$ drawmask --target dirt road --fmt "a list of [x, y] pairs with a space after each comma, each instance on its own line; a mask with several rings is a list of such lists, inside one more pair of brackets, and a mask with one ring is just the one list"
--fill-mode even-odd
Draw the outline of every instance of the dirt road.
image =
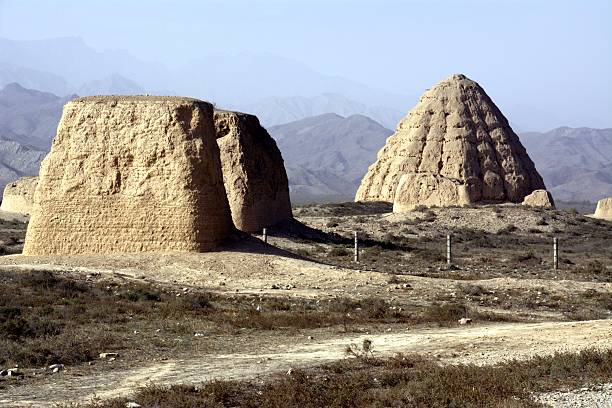
[[252, 378], [285, 371], [291, 368], [318, 364], [344, 358], [344, 349], [347, 344], [360, 342], [366, 338], [372, 340], [376, 355], [383, 356], [401, 352], [433, 356], [445, 363], [470, 363], [485, 365], [508, 359], [527, 359], [536, 355], [546, 355], [561, 351], [576, 351], [587, 348], [612, 348], [612, 320], [596, 320], [581, 322], [552, 322], [532, 324], [506, 324], [467, 326], [452, 328], [405, 330], [398, 326], [391, 326], [383, 333], [374, 333], [366, 335], [344, 335], [322, 341], [310, 340], [301, 343], [271, 345], [266, 352], [195, 356], [187, 360], [169, 360], [127, 370], [107, 371], [102, 368], [94, 374], [84, 375], [68, 368], [65, 372], [48, 377], [40, 382], [4, 390], [0, 397], [0, 406], [25, 406], [48, 407], [58, 402], [87, 401], [94, 397], [105, 398], [130, 395], [136, 388], [151, 383], [159, 384], [196, 383], [214, 379]]

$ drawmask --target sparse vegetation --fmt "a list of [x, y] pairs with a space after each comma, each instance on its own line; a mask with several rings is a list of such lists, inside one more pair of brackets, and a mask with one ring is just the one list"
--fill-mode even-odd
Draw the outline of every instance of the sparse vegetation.
[[329, 256], [338, 257], [345, 257], [349, 255], [350, 253], [346, 248], [342, 247], [334, 247], [329, 250], [328, 254]]
[[[362, 407], [383, 406], [420, 407], [518, 407], [529, 408], [542, 407], [532, 397], [532, 392], [556, 390], [567, 387], [580, 387], [586, 383], [609, 382], [612, 378], [612, 351], [602, 351], [586, 350], [579, 353], [565, 353], [523, 361], [511, 361], [490, 366], [462, 365], [442, 365], [418, 356], [398, 355], [389, 359], [371, 357], [371, 342], [367, 347], [366, 358], [352, 358], [308, 370], [293, 370], [289, 373], [264, 382], [214, 381], [200, 387], [188, 386], [175, 386], [167, 387], [149, 386], [138, 391], [133, 400], [145, 407], [187, 408], [192, 407], [264, 407], [268, 408], [305, 407]], [[97, 402], [83, 407], [94, 408], [114, 408], [125, 407], [126, 399]], [[364, 356], [365, 344], [361, 348], [349, 347], [358, 356]]]
[[[250, 286], [247, 294], [228, 275], [210, 274], [215, 277], [201, 286], [179, 277], [152, 282], [141, 278], [159, 278], [146, 272], [136, 280], [123, 275], [85, 276], [76, 272], [11, 271], [7, 262], [0, 273], [0, 367], [17, 363], [25, 370], [55, 363], [77, 366], [65, 373], [89, 369], [84, 363], [96, 358], [100, 352], [117, 351], [122, 357], [107, 367], [111, 376], [117, 362], [124, 367], [156, 359], [189, 358], [197, 353], [226, 354], [245, 352], [245, 345], [261, 344], [276, 338], [285, 343], [290, 338], [318, 339], [368, 334], [377, 337], [390, 330], [393, 337], [398, 329], [420, 333], [424, 327], [463, 332], [457, 320], [466, 318], [476, 325], [492, 322], [577, 321], [612, 317], [612, 295], [603, 282], [612, 282], [610, 224], [559, 211], [508, 206], [433, 209], [423, 208], [404, 217], [384, 214], [387, 204], [349, 203], [304, 208], [304, 225], [297, 221], [271, 228], [273, 244], [285, 250], [288, 258], [305, 258], [341, 268], [326, 267], [329, 274], [317, 275], [316, 266], [307, 272], [292, 260], [274, 271], [273, 279], [264, 286]], [[424, 406], [403, 397], [422, 386], [418, 372], [410, 374], [415, 383], [386, 370], [389, 363], [377, 358], [376, 344], [370, 344], [365, 353], [360, 339], [352, 348], [353, 356], [367, 356], [307, 371], [294, 370], [284, 381], [304, 373], [309, 379], [302, 387], [292, 383], [285, 385], [308, 401], [336, 406], [374, 406], [400, 400], [404, 406]], [[263, 383], [215, 382], [199, 388], [180, 386], [168, 388], [150, 387], [138, 393], [139, 402], [156, 406], [250, 406], [252, 400], [263, 406], [278, 406], [266, 387], [278, 389], [274, 378]], [[470, 399], [473, 391], [463, 393], [462, 400], [444, 400], [462, 406], [492, 403], [506, 406], [508, 399]], [[1, 240], [13, 252], [21, 245], [22, 234], [17, 227]], [[353, 389], [353, 374], [371, 384], [375, 379], [405, 385], [368, 385], [365, 392]], [[452, 234], [454, 269], [445, 268], [446, 234]], [[560, 269], [552, 270], [552, 236], [560, 241]], [[449, 387], [471, 385], [451, 382], [434, 367], [435, 377], [422, 377], [422, 381], [441, 381]], [[353, 232], [358, 231], [361, 254], [359, 265], [353, 262]], [[315, 400], [314, 390], [329, 390], [331, 399]], [[533, 406], [522, 399], [510, 401], [511, 406]], [[99, 403], [103, 406], [124, 406], [125, 400]], [[579, 286], [561, 284], [560, 280], [589, 282]], [[470, 367], [460, 367], [455, 375], [472, 372]], [[346, 373], [349, 378], [336, 377], [335, 371]], [[329, 380], [309, 382], [320, 375]], [[0, 389], [10, 381], [0, 378]], [[26, 377], [25, 384], [38, 380]], [[345, 387], [335, 394], [334, 387]], [[258, 352], [249, 345], [248, 352]], [[254, 397], [251, 392], [263, 392]]]
[[[604, 249], [612, 245], [612, 238], [608, 225], [563, 211], [549, 209], [491, 205], [482, 207], [472, 205], [464, 208], [449, 207], [441, 209], [418, 207], [410, 214], [397, 220], [372, 214], [362, 219], [355, 217], [330, 230], [339, 238], [332, 245], [342, 242], [345, 248], [352, 246], [352, 232], [360, 230], [360, 246], [362, 250], [360, 268], [399, 275], [408, 274], [419, 276], [442, 277], [464, 280], [497, 277], [533, 278], [534, 274], [544, 278], [608, 281], [611, 272], [587, 266], [592, 260], [603, 264], [612, 262], [612, 255]], [[453, 249], [457, 271], [444, 271], [446, 236], [449, 232], [453, 238]], [[562, 268], [554, 271], [550, 268], [552, 237], [559, 237], [560, 246], [560, 262]], [[353, 269], [352, 250], [348, 250], [346, 255], [334, 257], [333, 263]], [[489, 220], [478, 227], [479, 220], [487, 213], [498, 221], [493, 222], [501, 226], [486, 231]], [[466, 212], [471, 212], [474, 221], [461, 228], [454, 223], [466, 218]], [[322, 253], [312, 259], [328, 262], [326, 254]]]
[[518, 229], [515, 225], [511, 224], [508, 225], [498, 231], [497, 234], [499, 235], [508, 234], [517, 231]]
[[[10, 272], [2, 271], [0, 277], [0, 364], [19, 364], [23, 366], [42, 366], [55, 363], [74, 364], [93, 360], [101, 352], [109, 350], [128, 350], [133, 353], [145, 350], [154, 354], [164, 350], [163, 343], [164, 336], [189, 335], [197, 327], [220, 335], [231, 334], [238, 329], [265, 330], [284, 330], [307, 329], [337, 326], [346, 332], [352, 325], [381, 323], [426, 324], [455, 324], [457, 318], [471, 312], [466, 306], [450, 304], [419, 307], [404, 310], [379, 297], [368, 297], [361, 299], [336, 298], [325, 302], [271, 297], [236, 296], [226, 297], [203, 292], [191, 292], [159, 289], [145, 283], [104, 281], [88, 282], [46, 271], [26, 272]], [[133, 339], [133, 332], [150, 331], [161, 327], [165, 329], [151, 337], [139, 335], [137, 343]], [[11, 296], [19, 291], [20, 297]], [[190, 347], [186, 341], [184, 347]]]

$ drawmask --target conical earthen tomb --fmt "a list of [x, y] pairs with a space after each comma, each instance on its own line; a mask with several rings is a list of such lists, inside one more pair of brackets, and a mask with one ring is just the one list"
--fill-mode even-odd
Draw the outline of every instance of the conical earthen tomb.
[[395, 134], [389, 138], [364, 177], [356, 195], [356, 201], [379, 201], [394, 202], [394, 212], [410, 210], [418, 205], [441, 206], [458, 205], [482, 202], [511, 202], [520, 203], [532, 191], [545, 188], [541, 177], [508, 121], [482, 88], [476, 83], [463, 75], [458, 74], [445, 79], [423, 94], [419, 102], [398, 124]]

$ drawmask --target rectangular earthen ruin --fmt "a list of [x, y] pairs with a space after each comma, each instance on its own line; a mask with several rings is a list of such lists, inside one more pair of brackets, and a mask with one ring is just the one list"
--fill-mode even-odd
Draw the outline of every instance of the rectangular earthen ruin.
[[39, 183], [34, 196], [34, 207], [25, 242], [24, 254], [31, 255], [161, 251], [202, 251], [214, 248], [234, 229], [224, 186], [213, 118], [213, 108], [209, 103], [183, 97], [123, 97], [109, 96], [80, 98], [66, 104], [51, 151], [41, 165]]

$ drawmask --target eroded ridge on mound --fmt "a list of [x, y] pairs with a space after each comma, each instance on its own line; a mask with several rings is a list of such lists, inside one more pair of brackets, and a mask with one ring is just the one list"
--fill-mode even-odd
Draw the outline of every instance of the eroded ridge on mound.
[[256, 116], [237, 112], [223, 111], [215, 111], [214, 117], [225, 185], [234, 224], [241, 231], [254, 232], [292, 217], [288, 181], [282, 155], [274, 140], [260, 124]]
[[28, 215], [32, 212], [34, 194], [38, 181], [38, 177], [24, 177], [6, 185], [3, 193], [2, 202], [0, 206], [0, 210]]
[[[356, 201], [378, 201], [395, 202], [399, 208], [408, 209], [417, 205], [450, 205], [480, 202], [511, 202], [520, 203], [526, 195], [537, 189], [545, 189], [543, 180], [507, 120], [481, 87], [475, 82], [460, 74], [456, 74], [440, 82], [422, 95], [418, 104], [400, 121], [395, 132], [379, 152], [375, 163], [371, 165], [363, 179], [356, 195]], [[399, 190], [400, 179], [405, 175], [403, 181]], [[436, 185], [444, 187], [436, 189]]]
[[206, 102], [182, 97], [105, 96], [80, 98], [66, 105], [50, 152], [41, 165], [39, 184], [34, 197], [34, 208], [27, 232], [24, 253], [28, 255], [161, 251], [198, 251], [212, 249], [233, 230], [231, 217], [223, 183], [219, 153], [215, 135], [212, 106]]

